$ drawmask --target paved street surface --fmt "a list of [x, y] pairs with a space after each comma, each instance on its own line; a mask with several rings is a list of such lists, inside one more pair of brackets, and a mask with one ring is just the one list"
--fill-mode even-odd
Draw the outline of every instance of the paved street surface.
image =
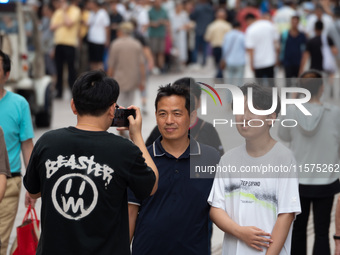
[[[148, 84], [148, 95], [149, 99], [147, 107], [148, 112], [147, 116], [143, 116], [143, 136], [145, 140], [153, 128], [156, 124], [154, 116], [154, 100], [157, 93], [157, 89], [159, 85], [164, 85], [172, 82], [181, 77], [190, 76], [196, 78], [206, 78], [213, 77], [215, 73], [212, 66], [212, 62], [211, 59], [208, 65], [205, 69], [197, 68], [188, 68], [181, 73], [174, 73], [156, 76], [150, 76]], [[74, 126], [76, 123], [76, 118], [73, 114], [70, 108], [70, 104], [71, 94], [66, 87], [63, 100], [56, 100], [54, 104], [54, 110], [52, 125], [51, 129], [55, 129], [67, 126]], [[221, 254], [221, 244], [223, 240], [223, 233], [215, 225], [212, 243], [213, 255]], [[15, 225], [16, 226], [20, 225], [26, 209], [24, 207], [24, 196], [25, 188], [22, 189], [21, 199]], [[309, 249], [308, 254], [311, 254], [313, 235], [313, 228], [312, 217], [310, 217], [311, 224], [310, 222], [308, 229], [308, 239], [309, 243], [308, 247]], [[233, 138], [238, 136], [237, 135], [226, 141], [222, 141], [225, 151], [237, 145]], [[35, 129], [35, 135], [34, 142], [44, 133], [49, 129]], [[332, 223], [330, 233], [331, 238], [335, 232], [334, 220], [335, 208], [334, 204], [332, 216]], [[15, 227], [11, 236], [10, 243], [12, 243], [15, 237], [16, 233]], [[136, 96], [136, 100], [135, 105], [140, 106], [139, 92]], [[248, 67], [246, 71], [246, 77], [253, 77]], [[41, 204], [39, 199], [36, 208], [40, 215], [40, 208]], [[334, 250], [334, 245], [333, 238], [330, 239], [332, 250]], [[110, 132], [116, 133], [115, 128], [110, 128]], [[273, 128], [273, 136], [276, 133], [275, 128]], [[281, 72], [277, 76], [283, 77]], [[228, 114], [231, 115], [230, 109]], [[219, 127], [218, 130], [220, 134]], [[25, 170], [23, 170], [24, 175]]]

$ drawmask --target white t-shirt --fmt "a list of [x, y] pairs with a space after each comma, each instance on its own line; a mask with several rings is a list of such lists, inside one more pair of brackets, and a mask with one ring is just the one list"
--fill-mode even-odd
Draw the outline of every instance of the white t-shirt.
[[[308, 16], [307, 20], [306, 31], [308, 38], [313, 38], [315, 35], [315, 23], [317, 22], [318, 18], [315, 14], [311, 14], [313, 15]], [[324, 26], [323, 29], [322, 33], [328, 35], [329, 30], [334, 26], [334, 22], [333, 18], [329, 15], [327, 14], [323, 14], [321, 18], [322, 21]]]
[[[225, 210], [234, 222], [242, 226], [255, 226], [269, 233], [271, 233], [276, 222], [278, 215], [282, 213], [301, 213], [298, 186], [298, 180], [295, 173], [291, 173], [289, 179], [285, 173], [282, 177], [281, 173], [275, 174], [277, 178], [266, 178], [259, 175], [258, 178], [247, 178], [248, 173], [242, 173], [237, 177], [226, 174], [217, 172], [208, 201], [211, 206]], [[227, 152], [220, 160], [219, 166], [235, 166], [239, 171], [242, 167], [249, 166], [262, 166], [266, 165], [279, 166], [288, 166], [296, 164], [292, 152], [278, 141], [271, 150], [266, 155], [255, 158], [248, 155], [244, 144]], [[244, 242], [225, 232], [222, 255], [238, 255], [265, 254], [267, 249], [263, 247], [263, 252], [260, 252], [248, 246]], [[290, 255], [291, 243], [292, 226], [282, 249], [279, 255]]]
[[91, 12], [90, 15], [88, 23], [89, 24], [88, 37], [88, 41], [92, 43], [99, 44], [105, 44], [106, 40], [107, 32], [106, 34], [106, 29], [110, 24], [110, 19], [108, 14], [106, 10], [103, 9], [99, 9], [97, 13]]
[[270, 67], [275, 65], [276, 61], [276, 57], [275, 42], [279, 40], [279, 34], [276, 29], [274, 25], [269, 21], [265, 20], [257, 20], [247, 28], [245, 35], [245, 44], [247, 49], [254, 49], [254, 68], [258, 69]]

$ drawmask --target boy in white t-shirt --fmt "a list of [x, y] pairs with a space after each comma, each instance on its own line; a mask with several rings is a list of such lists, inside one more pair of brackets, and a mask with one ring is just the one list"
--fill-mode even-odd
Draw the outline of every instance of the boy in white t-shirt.
[[[290, 150], [273, 139], [270, 134], [272, 123], [269, 119], [276, 119], [280, 109], [279, 98], [275, 112], [268, 115], [255, 115], [248, 108], [247, 89], [252, 87], [253, 103], [254, 108], [260, 110], [270, 109], [272, 105], [272, 91], [261, 87], [251, 84], [241, 88], [245, 96], [244, 115], [235, 115], [235, 121], [242, 124], [237, 124], [237, 130], [245, 139], [245, 144], [228, 151], [221, 159], [219, 164], [220, 170], [225, 166], [231, 166], [236, 172], [217, 172], [208, 201], [211, 206], [210, 215], [212, 220], [225, 234], [223, 245], [223, 255], [277, 254], [284, 255], [290, 254], [292, 225], [295, 215], [301, 212], [298, 189], [298, 182], [294, 168], [296, 163], [293, 155]], [[264, 174], [265, 167], [273, 172]], [[250, 173], [251, 169], [259, 171], [259, 173]]]

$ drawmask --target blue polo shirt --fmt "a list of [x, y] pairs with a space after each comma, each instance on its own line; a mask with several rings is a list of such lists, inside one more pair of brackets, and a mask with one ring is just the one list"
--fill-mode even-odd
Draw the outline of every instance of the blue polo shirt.
[[210, 254], [208, 250], [209, 237], [208, 236], [208, 221], [209, 207], [207, 200], [213, 181], [213, 176], [208, 179], [198, 179], [190, 178], [190, 167], [194, 168], [195, 165], [205, 166], [218, 164], [220, 157], [216, 149], [191, 139], [190, 144], [185, 152], [178, 159], [165, 151], [161, 144], [161, 136], [153, 144], [148, 147], [148, 150], [159, 171], [159, 182], [157, 192], [152, 196], [142, 201], [135, 198], [132, 192], [129, 191], [128, 198], [129, 202], [140, 205], [132, 247], [132, 255], [165, 255], [169, 254], [184, 255], [205, 255]]

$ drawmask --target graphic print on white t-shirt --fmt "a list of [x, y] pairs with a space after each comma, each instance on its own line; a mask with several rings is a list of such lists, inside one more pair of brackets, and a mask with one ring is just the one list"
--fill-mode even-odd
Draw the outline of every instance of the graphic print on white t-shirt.
[[[46, 172], [46, 178], [49, 179], [54, 175], [62, 168], [68, 170], [68, 173], [61, 175], [55, 183], [52, 190], [51, 196], [53, 204], [57, 212], [67, 219], [74, 220], [79, 220], [89, 215], [96, 207], [98, 200], [98, 189], [95, 182], [88, 176], [91, 175], [102, 180], [105, 187], [110, 184], [114, 170], [108, 166], [99, 164], [94, 161], [94, 156], [89, 157], [81, 156], [77, 158], [73, 154], [70, 157], [59, 155], [55, 161], [49, 159], [45, 162]], [[83, 170], [83, 173], [79, 173], [79, 170]], [[72, 173], [72, 169], [77, 172]]]

